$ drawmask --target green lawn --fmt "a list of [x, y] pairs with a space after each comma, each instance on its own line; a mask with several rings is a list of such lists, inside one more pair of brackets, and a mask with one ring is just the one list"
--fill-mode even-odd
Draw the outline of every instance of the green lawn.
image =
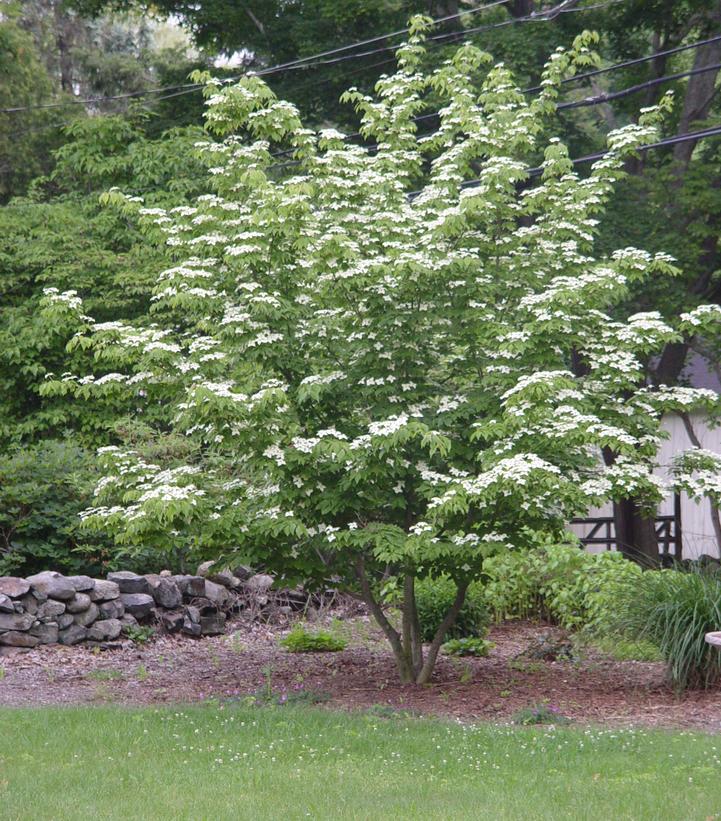
[[0, 818], [11, 819], [158, 819], [466, 819], [670, 819], [688, 821], [721, 817], [721, 737], [699, 734], [542, 727], [514, 728], [488, 725], [466, 726], [430, 720], [343, 714], [291, 706], [268, 708], [207, 705], [172, 709], [127, 709], [111, 707], [0, 710]]

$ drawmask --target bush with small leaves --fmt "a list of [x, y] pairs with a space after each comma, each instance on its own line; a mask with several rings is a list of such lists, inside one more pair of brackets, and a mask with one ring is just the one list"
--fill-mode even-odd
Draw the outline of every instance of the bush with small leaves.
[[127, 638], [134, 643], [142, 645], [148, 642], [155, 634], [155, 629], [150, 626], [141, 626], [128, 624], [123, 626], [122, 631]]
[[[425, 578], [417, 583], [415, 592], [416, 604], [423, 640], [428, 642], [432, 640], [438, 628], [453, 602], [456, 591], [456, 584], [452, 579], [443, 576], [435, 579]], [[486, 635], [491, 619], [489, 611], [484, 599], [483, 587], [479, 584], [472, 584], [468, 590], [465, 601], [454, 623], [446, 633], [445, 638], [475, 637], [480, 638]]]
[[493, 642], [481, 638], [467, 637], [449, 640], [442, 645], [442, 650], [446, 655], [463, 656], [486, 657], [495, 646]]
[[296, 625], [287, 636], [280, 640], [279, 644], [289, 652], [297, 653], [320, 652], [339, 652], [346, 648], [347, 642], [334, 636], [326, 631], [308, 632], [301, 625]]

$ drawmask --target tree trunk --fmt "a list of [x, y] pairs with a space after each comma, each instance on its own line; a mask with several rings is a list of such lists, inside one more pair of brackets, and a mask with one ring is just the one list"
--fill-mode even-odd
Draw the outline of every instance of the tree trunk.
[[613, 504], [613, 510], [616, 544], [617, 549], [626, 557], [645, 567], [654, 567], [659, 565], [660, 561], [658, 542], [655, 530], [655, 518], [644, 515], [641, 510], [633, 499], [623, 499]]
[[[716, 69], [690, 77], [678, 128], [678, 133], [685, 133], [692, 129], [694, 123], [707, 118], [716, 92], [715, 86], [720, 69]], [[721, 40], [701, 47], [696, 50], [693, 69], [701, 69], [721, 62]], [[688, 141], [683, 143], [678, 143], [674, 148], [674, 158], [681, 174], [688, 166], [697, 141]], [[721, 0], [718, 1], [708, 16], [709, 30], [717, 31], [721, 21]]]
[[429, 682], [432, 675], [440, 648], [447, 633], [454, 623], [464, 603], [469, 582], [465, 582], [458, 585], [454, 601], [434, 635], [424, 660], [422, 638], [415, 597], [415, 577], [407, 572], [404, 577], [404, 593], [402, 605], [402, 628], [400, 632], [393, 627], [373, 594], [363, 558], [356, 560], [355, 570], [361, 591], [361, 597], [388, 639], [395, 658], [401, 683], [425, 684]]

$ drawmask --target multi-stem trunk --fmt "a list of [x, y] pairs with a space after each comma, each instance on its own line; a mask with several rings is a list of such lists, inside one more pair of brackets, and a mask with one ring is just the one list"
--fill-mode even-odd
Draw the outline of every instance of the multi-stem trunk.
[[442, 620], [425, 652], [423, 644], [420, 624], [415, 597], [415, 577], [410, 573], [404, 574], [403, 595], [401, 607], [401, 631], [396, 629], [373, 594], [364, 561], [361, 557], [356, 564], [356, 575], [358, 579], [363, 599], [388, 640], [395, 657], [401, 683], [425, 684], [430, 681], [440, 649], [446, 635], [454, 623], [464, 603], [469, 582], [463, 582], [458, 585], [454, 601]]

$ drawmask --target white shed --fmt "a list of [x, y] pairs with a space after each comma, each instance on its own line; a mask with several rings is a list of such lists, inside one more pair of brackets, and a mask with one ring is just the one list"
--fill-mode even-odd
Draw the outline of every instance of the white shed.
[[[681, 533], [682, 557], [692, 559], [704, 554], [721, 559], [721, 548], [714, 532], [710, 502], [706, 499], [696, 503], [684, 494], [680, 495], [677, 503], [671, 494], [663, 501], [658, 510], [658, 516], [679, 516]], [[680, 417], [674, 414], [664, 418], [663, 427], [669, 434], [669, 438], [663, 442], [659, 455], [659, 474], [668, 477], [667, 469], [674, 455], [694, 446]], [[721, 454], [721, 427], [710, 427], [702, 413], [693, 413], [688, 415], [693, 431], [702, 448]], [[711, 388], [721, 393], [721, 384], [715, 368], [710, 368], [700, 357], [692, 357], [686, 373], [689, 382], [695, 387]], [[587, 515], [589, 519], [609, 519], [613, 514], [611, 503], [599, 508], [590, 509]], [[580, 538], [587, 536], [595, 525], [571, 523], [570, 528]], [[606, 549], [600, 545], [589, 545], [587, 549], [594, 551]], [[598, 535], [605, 535], [605, 524], [597, 529]]]

